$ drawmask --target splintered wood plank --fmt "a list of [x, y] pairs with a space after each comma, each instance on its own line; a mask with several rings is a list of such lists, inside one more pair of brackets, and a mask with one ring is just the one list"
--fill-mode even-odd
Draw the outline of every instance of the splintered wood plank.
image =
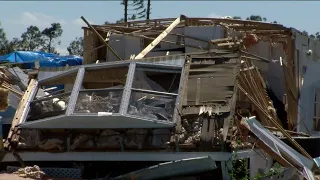
[[98, 33], [96, 29], [92, 26], [90, 24], [82, 15], [81, 18], [88, 26], [98, 37], [100, 41], [104, 43], [113, 54], [120, 60], [122, 60], [122, 59], [117, 53], [105, 40], [101, 35], [101, 34]]
[[284, 75], [286, 83], [286, 92], [288, 100], [288, 108], [287, 112], [288, 114], [288, 118], [289, 130], [293, 130], [295, 129], [297, 124], [298, 104], [298, 90], [296, 82], [297, 82], [297, 77], [295, 77], [294, 72], [294, 51], [295, 47], [294, 46], [294, 42], [290, 34], [287, 37], [287, 63], [284, 63], [283, 67]]
[[182, 76], [183, 77], [180, 83], [181, 88], [180, 93], [180, 100], [178, 104], [177, 111], [178, 111], [175, 116], [176, 120], [176, 124], [177, 124], [176, 128], [176, 132], [179, 132], [180, 134], [182, 126], [181, 125], [181, 114], [179, 114], [183, 112], [182, 107], [185, 104], [187, 104], [187, 95], [188, 81], [190, 66], [190, 57], [186, 57], [186, 61], [184, 65], [184, 68]]
[[[8, 148], [10, 144], [13, 139], [13, 135], [16, 133], [18, 133], [18, 131], [16, 127], [19, 123], [22, 117], [23, 118], [24, 118], [23, 114], [24, 114], [28, 107], [30, 100], [34, 94], [35, 90], [35, 87], [37, 87], [38, 81], [34, 79], [31, 79], [31, 80], [28, 87], [19, 104], [15, 114], [14, 118], [12, 122], [11, 128], [8, 134], [7, 139], [4, 145], [5, 148]], [[19, 137], [14, 137], [14, 141], [16, 141], [16, 143], [19, 139]]]
[[214, 123], [215, 119], [211, 117], [207, 117], [207, 118], [203, 120], [203, 124], [202, 126], [200, 138], [201, 140], [201, 148], [203, 151], [210, 150], [212, 146], [212, 143], [214, 135], [215, 129], [215, 125]]
[[166, 28], [159, 36], [155, 39], [141, 52], [134, 58], [136, 59], [140, 59], [146, 56], [147, 52], [148, 53], [162, 41], [179, 23], [180, 25], [180, 23], [183, 18], [183, 16], [178, 17], [175, 21], [173, 21], [171, 25]]

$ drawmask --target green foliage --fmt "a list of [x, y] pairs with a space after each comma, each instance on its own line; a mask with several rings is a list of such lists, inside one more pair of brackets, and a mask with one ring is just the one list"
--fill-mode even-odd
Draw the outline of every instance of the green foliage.
[[[229, 177], [230, 175], [231, 180], [250, 180], [248, 179], [257, 180], [262, 180], [263, 178], [267, 178], [275, 175], [280, 174], [283, 168], [280, 164], [276, 162], [273, 166], [273, 167], [269, 169], [270, 170], [264, 173], [265, 174], [258, 173], [255, 177], [251, 178], [250, 177], [250, 169], [248, 169], [248, 164], [249, 160], [247, 159], [238, 159], [238, 156], [236, 152], [234, 152], [231, 164], [232, 169], [229, 169], [228, 171]], [[242, 142], [241, 140], [237, 140], [236, 142], [237, 144], [241, 144]]]
[[246, 18], [246, 20], [257, 21], [267, 21], [267, 18], [263, 17], [262, 17], [259, 15], [251, 15], [251, 16]]
[[229, 172], [229, 173], [231, 180], [248, 180], [249, 178], [248, 159], [239, 159], [237, 160], [233, 160], [232, 163], [232, 168]]
[[233, 16], [232, 19], [237, 19], [241, 20], [242, 18], [239, 16]]
[[[16, 46], [20, 46], [23, 49], [29, 51], [33, 51], [38, 49], [42, 46], [44, 41], [42, 36], [41, 32], [37, 26], [32, 26], [32, 25], [28, 27], [26, 32], [24, 32], [21, 36], [21, 41], [20, 43], [18, 39], [14, 39], [15, 42], [11, 42]], [[21, 44], [21, 45], [18, 44], [22, 43]]]
[[104, 25], [105, 23], [105, 25], [110, 24], [112, 23], [108, 21], [105, 21]]
[[8, 41], [6, 37], [6, 35], [3, 28], [1, 28], [1, 22], [0, 24], [0, 55], [5, 54], [6, 54], [8, 50], [7, 49]]
[[[247, 16], [246, 20], [255, 21], [262, 21], [266, 22], [267, 20], [267, 18], [263, 17], [262, 17], [259, 15], [252, 15], [248, 17]], [[233, 16], [232, 19], [237, 19], [241, 20], [242, 18], [239, 16]], [[276, 21], [271, 22], [276, 24], [279, 22]]]
[[141, 19], [146, 17], [146, 8], [144, 6], [144, 0], [133, 0], [133, 10], [135, 11], [133, 15], [135, 15], [135, 19]]
[[116, 23], [123, 23], [124, 21], [123, 17], [122, 19], [116, 21]]
[[18, 38], [14, 38], [8, 43], [7, 48], [7, 52], [8, 50], [7, 54], [8, 53], [19, 50], [24, 50], [22, 47], [21, 40], [18, 39]]
[[27, 28], [26, 32], [22, 33], [21, 38], [22, 39], [16, 38], [14, 38], [10, 41], [7, 40], [6, 35], [3, 28], [0, 27], [0, 55], [2, 54], [6, 54], [11, 52], [19, 50], [26, 51], [30, 51], [41, 50], [45, 52], [53, 53], [57, 53], [54, 47], [54, 43], [60, 44], [60, 41], [56, 41], [62, 34], [63, 31], [61, 25], [58, 23], [53, 23], [52, 22], [51, 27], [46, 28], [42, 31], [36, 26], [31, 25]]
[[268, 170], [270, 171], [268, 171], [263, 174], [259, 173], [254, 177], [251, 179], [256, 180], [261, 180], [265, 178], [268, 178], [272, 176], [277, 175], [281, 173], [283, 168], [280, 164], [276, 162], [273, 166], [273, 167]]
[[[62, 35], [63, 31], [61, 26], [60, 23], [52, 23], [50, 27], [44, 29], [41, 34], [42, 34], [44, 38], [43, 37], [44, 45], [43, 50], [50, 53], [55, 53], [55, 50], [53, 46], [54, 41]], [[62, 42], [58, 41], [55, 43], [59, 44]]]
[[228, 170], [229, 175], [231, 179], [232, 180], [250, 180], [248, 179], [257, 180], [261, 180], [265, 178], [268, 178], [275, 175], [279, 175], [282, 172], [283, 168], [280, 164], [276, 162], [268, 171], [262, 174], [261, 173], [257, 173], [256, 177], [250, 178], [250, 169], [248, 169], [248, 160], [246, 159], [237, 159], [237, 154], [236, 152], [233, 156], [233, 159], [231, 164], [232, 168], [231, 170]]
[[[248, 168], [248, 160], [246, 159], [238, 159], [238, 157], [237, 153], [234, 153], [233, 156], [231, 164], [232, 169], [227, 171], [231, 179], [232, 180], [246, 180], [250, 179], [250, 172]], [[241, 140], [237, 140], [236, 142], [237, 144], [241, 144], [242, 143]]]
[[83, 54], [84, 41], [82, 37], [78, 38], [76, 38], [76, 39], [72, 41], [67, 49], [69, 53], [69, 55], [77, 55], [82, 56]]
[[149, 18], [151, 13], [151, 4], [150, 0], [148, 0], [147, 4], [147, 8], [145, 8], [144, 1], [145, 0], [134, 0], [129, 2], [129, 0], [123, 0], [120, 4], [124, 6], [124, 14], [125, 18], [124, 17], [122, 21], [121, 20], [117, 21], [117, 23], [125, 21], [125, 19], [129, 20], [133, 20], [140, 19]]
[[320, 33], [318, 32], [314, 33], [316, 34], [311, 34], [309, 37], [314, 39], [320, 41]]

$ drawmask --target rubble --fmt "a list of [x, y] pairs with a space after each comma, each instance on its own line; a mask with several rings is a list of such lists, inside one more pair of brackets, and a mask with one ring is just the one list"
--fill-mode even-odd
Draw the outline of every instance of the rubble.
[[13, 173], [13, 174], [17, 174], [20, 177], [27, 178], [38, 179], [42, 179], [45, 175], [45, 173], [41, 171], [39, 167], [35, 165], [36, 166], [30, 167], [20, 168], [19, 170]]
[[[296, 31], [278, 24], [236, 20], [228, 18], [190, 18], [183, 15], [175, 19], [165, 19], [145, 21], [136, 21], [125, 24], [91, 25], [83, 18], [89, 27], [84, 29], [84, 66], [67, 68], [63, 71], [51, 76], [40, 79], [31, 79], [27, 90], [23, 94], [6, 141], [6, 150], [24, 152], [27, 148], [43, 152], [59, 151], [59, 153], [70, 153], [83, 151], [92, 152], [96, 151], [137, 152], [171, 153], [172, 152], [217, 153], [229, 151], [255, 151], [260, 148], [286, 167], [297, 167], [290, 158], [269, 150], [264, 142], [259, 135], [250, 133], [240, 120], [255, 116], [261, 125], [279, 137], [286, 137], [300, 152], [297, 156], [312, 159], [310, 155], [294, 140], [293, 136], [309, 137], [306, 131], [298, 132], [297, 125], [301, 130], [298, 104], [301, 88], [299, 59], [296, 59], [295, 52], [299, 47], [294, 45], [293, 34], [297, 35]], [[1, 106], [5, 110], [8, 104], [9, 93], [20, 94], [5, 84]], [[44, 87], [64, 85], [61, 90], [47, 93]], [[308, 168], [311, 172], [312, 161], [308, 159]], [[118, 39], [120, 44], [115, 44], [113, 39]], [[39, 74], [46, 70], [39, 68]], [[310, 175], [309, 171], [305, 169], [305, 173]]]

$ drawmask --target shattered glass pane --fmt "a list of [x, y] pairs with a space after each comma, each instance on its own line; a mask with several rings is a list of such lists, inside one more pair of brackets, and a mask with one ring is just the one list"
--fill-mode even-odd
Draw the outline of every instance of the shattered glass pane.
[[30, 110], [28, 115], [27, 120], [28, 121], [36, 120], [50, 117], [57, 116], [65, 114], [69, 101], [69, 98], [71, 94], [71, 92], [67, 93], [62, 94], [64, 95], [59, 96], [59, 95], [52, 97], [49, 96], [40, 98], [40, 99], [32, 101], [30, 104]]
[[164, 92], [175, 93], [177, 94], [178, 92], [181, 74], [168, 71], [169, 72], [161, 72], [151, 71], [150, 69], [146, 70], [146, 69], [137, 68], [135, 72], [132, 88], [138, 89], [142, 89], [155, 91]]
[[95, 113], [102, 112], [117, 113], [119, 112], [122, 96], [123, 91], [122, 89], [118, 90], [113, 90], [107, 89], [105, 90], [94, 90], [80, 91], [78, 97], [75, 108], [74, 113]]
[[137, 92], [133, 90], [131, 94], [130, 102], [129, 103], [128, 114], [136, 116], [140, 116], [141, 118], [145, 118], [155, 120], [172, 121], [175, 106], [176, 98], [175, 96], [163, 95], [159, 95], [151, 93], [139, 92]]

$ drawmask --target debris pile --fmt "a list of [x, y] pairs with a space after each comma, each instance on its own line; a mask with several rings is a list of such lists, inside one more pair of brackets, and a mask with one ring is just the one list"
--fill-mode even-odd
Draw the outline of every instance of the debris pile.
[[12, 174], [16, 174], [20, 177], [36, 179], [44, 179], [42, 178], [46, 175], [45, 174], [43, 171], [42, 172], [38, 166], [34, 165], [33, 167], [27, 166], [28, 167], [17, 169], [19, 170], [15, 172]]
[[[84, 65], [65, 69], [61, 73], [51, 69], [51, 76], [40, 78], [32, 77], [17, 109], [5, 146], [8, 150], [22, 152], [28, 149], [45, 152], [56, 151], [60, 153], [71, 153], [85, 151], [105, 151], [132, 152], [151, 151], [156, 153], [165, 152], [219, 152], [223, 149], [228, 151], [255, 150], [259, 148], [268, 153], [284, 167], [297, 167], [296, 163], [311, 170], [311, 157], [291, 136], [308, 136], [308, 134], [297, 132], [298, 120], [298, 106], [300, 86], [300, 62], [296, 65], [295, 53], [296, 48], [292, 39], [293, 30], [278, 24], [236, 20], [229, 17], [221, 18], [190, 18], [182, 15], [178, 18], [143, 21], [137, 21], [121, 24], [96, 25], [92, 26], [82, 17], [88, 26], [84, 31]], [[271, 130], [278, 136], [287, 138], [301, 153], [284, 154], [266, 148], [271, 139], [289, 150], [273, 134], [264, 133], [266, 128]], [[20, 94], [11, 88], [11, 84], [6, 81], [0, 88], [0, 110], [8, 106], [8, 98], [10, 93]], [[242, 120], [254, 116], [262, 125], [255, 131], [243, 125]], [[37, 76], [48, 73], [45, 69], [37, 68]], [[301, 157], [308, 159], [302, 162], [293, 161], [291, 157]], [[47, 91], [48, 86], [62, 87], [57, 90]], [[18, 171], [30, 174], [31, 168]]]

